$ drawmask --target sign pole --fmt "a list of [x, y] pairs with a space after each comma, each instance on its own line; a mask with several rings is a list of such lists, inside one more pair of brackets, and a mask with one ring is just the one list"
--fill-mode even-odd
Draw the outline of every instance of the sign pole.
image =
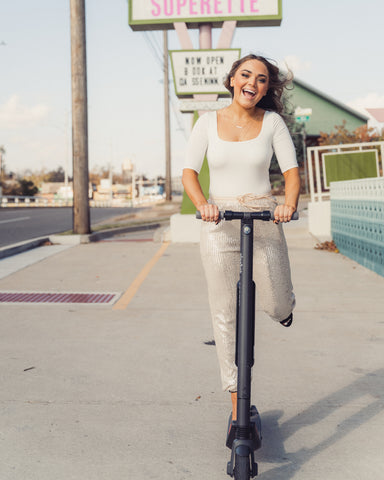
[[168, 35], [167, 30], [163, 30], [164, 60], [164, 101], [165, 123], [165, 149], [166, 165], [165, 186], [166, 200], [171, 202], [172, 196], [171, 168], [171, 155], [170, 132], [170, 123], [169, 100], [169, 80], [168, 57]]
[[306, 139], [307, 138], [306, 131], [306, 122], [309, 121], [312, 114], [312, 108], [303, 108], [298, 105], [295, 110], [296, 121], [300, 122], [302, 127], [301, 133], [302, 137], [303, 158], [304, 164], [305, 188], [306, 195], [308, 193], [308, 174], [307, 170]]
[[304, 166], [305, 186], [305, 193], [308, 194], [308, 177], [307, 168], [306, 143], [306, 133], [305, 124], [303, 124], [302, 136], [303, 148], [303, 158]]
[[199, 26], [199, 43], [200, 49], [211, 49], [212, 47], [212, 28], [211, 24], [207, 23]]

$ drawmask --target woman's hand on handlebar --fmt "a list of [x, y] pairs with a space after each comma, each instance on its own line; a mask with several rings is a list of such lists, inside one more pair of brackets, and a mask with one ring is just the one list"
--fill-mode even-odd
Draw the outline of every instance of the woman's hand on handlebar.
[[217, 225], [220, 221], [219, 214], [219, 210], [217, 206], [212, 204], [206, 203], [207, 204], [202, 204], [197, 207], [201, 214], [201, 218], [203, 221], [210, 222], [215, 222]]
[[296, 210], [296, 208], [290, 205], [284, 204], [283, 205], [279, 205], [275, 208], [274, 213], [274, 223], [278, 224], [280, 222], [284, 222], [282, 223], [289, 222], [291, 219], [293, 214]]

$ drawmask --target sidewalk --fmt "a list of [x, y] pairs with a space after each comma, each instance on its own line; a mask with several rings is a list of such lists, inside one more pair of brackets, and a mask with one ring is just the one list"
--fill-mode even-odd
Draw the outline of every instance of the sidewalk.
[[[1, 391], [0, 480], [148, 480], [225, 479], [230, 452], [225, 446], [225, 432], [230, 407], [229, 394], [221, 392], [215, 348], [209, 344], [212, 332], [198, 244], [171, 244], [159, 255], [160, 243], [152, 241], [149, 233], [138, 238], [118, 237], [105, 241], [56, 249], [50, 256], [42, 255], [38, 262], [12, 269], [11, 258], [0, 260], [0, 269], [8, 260], [8, 274], [0, 279], [0, 292], [108, 293], [115, 295], [113, 303], [103, 304], [0, 304]], [[341, 255], [314, 249], [315, 240], [307, 233], [305, 216], [301, 220], [286, 226], [297, 302], [293, 327], [286, 329], [272, 322], [261, 312], [257, 310], [255, 364], [253, 380], [253, 397], [262, 417], [263, 445], [256, 455], [260, 480], [344, 480], [348, 479], [379, 480], [383, 470], [382, 440], [384, 428], [384, 279]], [[127, 304], [125, 300], [136, 288], [136, 292]]]

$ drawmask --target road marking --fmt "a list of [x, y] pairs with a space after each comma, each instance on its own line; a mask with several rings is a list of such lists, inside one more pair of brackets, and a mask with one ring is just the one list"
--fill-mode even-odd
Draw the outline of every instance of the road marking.
[[32, 217], [21, 217], [19, 218], [7, 220], [1, 220], [0, 223], [1, 224], [15, 222], [27, 220], [31, 218]]
[[164, 253], [169, 246], [169, 242], [164, 242], [159, 250], [145, 266], [130, 286], [115, 305], [114, 304], [113, 310], [124, 310], [129, 304], [137, 292], [139, 288], [146, 278], [154, 266]]

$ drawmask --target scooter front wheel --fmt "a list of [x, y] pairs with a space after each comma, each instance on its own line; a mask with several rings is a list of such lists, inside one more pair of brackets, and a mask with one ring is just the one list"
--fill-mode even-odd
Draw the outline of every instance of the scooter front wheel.
[[248, 456], [241, 456], [236, 454], [235, 457], [235, 461], [234, 476], [235, 480], [248, 480], [251, 478], [250, 467], [250, 461]]

